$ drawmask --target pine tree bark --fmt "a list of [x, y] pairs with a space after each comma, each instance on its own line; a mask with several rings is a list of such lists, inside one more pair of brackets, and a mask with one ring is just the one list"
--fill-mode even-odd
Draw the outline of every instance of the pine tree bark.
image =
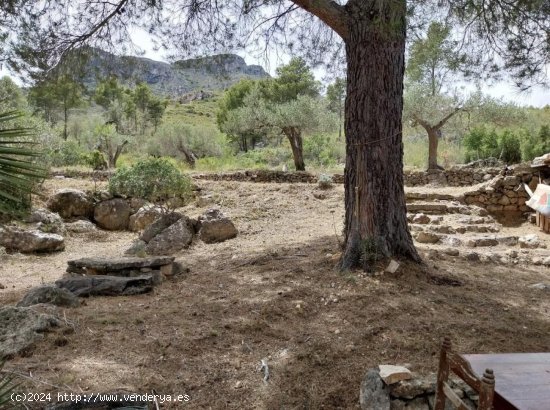
[[366, 242], [375, 243], [377, 254], [386, 257], [400, 257], [420, 261], [408, 228], [403, 178], [403, 153], [402, 130], [403, 88], [405, 50], [405, 28], [406, 0], [383, 2], [376, 0], [349, 0], [346, 8], [348, 19], [348, 33], [346, 43], [348, 74], [345, 116], [346, 157], [345, 180], [345, 242], [340, 267], [346, 269], [363, 266], [362, 248]]

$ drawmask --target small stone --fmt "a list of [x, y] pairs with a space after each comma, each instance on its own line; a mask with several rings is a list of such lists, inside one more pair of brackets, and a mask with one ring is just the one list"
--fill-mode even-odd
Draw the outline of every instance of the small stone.
[[454, 248], [447, 248], [443, 250], [443, 254], [444, 253], [450, 256], [459, 256], [460, 253], [458, 249]]
[[440, 236], [436, 234], [428, 232], [419, 232], [416, 236], [416, 241], [420, 243], [429, 243], [434, 244], [440, 241]]
[[412, 223], [419, 224], [429, 224], [430, 222], [430, 218], [426, 215], [422, 213], [419, 213], [414, 216], [412, 220]]
[[479, 254], [475, 252], [470, 252], [466, 254], [465, 257], [467, 260], [475, 262], [480, 260]]
[[410, 371], [406, 368], [401, 366], [387, 365], [379, 365], [380, 374], [380, 378], [388, 385], [389, 385], [405, 380], [411, 379], [412, 375]]
[[538, 284], [530, 285], [529, 287], [534, 289], [543, 290], [550, 290], [550, 284], [540, 283], [536, 283]]
[[396, 272], [398, 269], [400, 265], [399, 263], [392, 259], [387, 267], [386, 266], [385, 272], [392, 273], [392, 274]]
[[546, 266], [550, 266], [550, 256], [548, 257], [546, 257], [542, 262], [543, 265]]
[[533, 249], [541, 247], [541, 242], [537, 234], [531, 234], [519, 238], [519, 242], [520, 248], [524, 248]]

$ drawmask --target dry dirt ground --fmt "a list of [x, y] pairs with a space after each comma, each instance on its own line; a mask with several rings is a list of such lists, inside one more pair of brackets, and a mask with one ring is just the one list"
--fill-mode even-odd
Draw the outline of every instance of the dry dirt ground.
[[[210, 246], [197, 241], [191, 248], [176, 255], [191, 271], [158, 287], [151, 294], [129, 297], [91, 297], [79, 308], [61, 310], [61, 314], [75, 331], [48, 333], [30, 354], [10, 360], [5, 366], [29, 377], [23, 384], [28, 391], [78, 393], [124, 391], [188, 394], [191, 401], [175, 405], [163, 404], [160, 408], [219, 409], [358, 409], [359, 385], [366, 370], [379, 364], [410, 364], [412, 370], [422, 374], [436, 372], [438, 347], [442, 337], [449, 334], [460, 352], [527, 352], [550, 351], [550, 293], [528, 287], [534, 283], [549, 282], [550, 269], [540, 266], [500, 266], [487, 263], [475, 263], [449, 257], [434, 262], [425, 257], [426, 266], [403, 263], [397, 273], [372, 278], [360, 272], [339, 273], [334, 267], [341, 239], [343, 212], [343, 186], [325, 192], [326, 200], [316, 199], [313, 194], [319, 192], [314, 185], [217, 182], [201, 181], [203, 202], [186, 207], [187, 214], [195, 217], [214, 203], [233, 219], [240, 232], [236, 239]], [[0, 304], [15, 304], [31, 286], [56, 280], [64, 273], [67, 260], [87, 256], [120, 255], [136, 234], [103, 232], [92, 237], [84, 235], [67, 237], [67, 251], [49, 256], [4, 256], [0, 268], [0, 281], [6, 288], [0, 291]], [[69, 179], [47, 181], [44, 186], [44, 197], [58, 187], [91, 188], [90, 182]], [[262, 358], [267, 360], [271, 376], [266, 383], [259, 369]], [[538, 233], [534, 226], [526, 225], [517, 229]]]

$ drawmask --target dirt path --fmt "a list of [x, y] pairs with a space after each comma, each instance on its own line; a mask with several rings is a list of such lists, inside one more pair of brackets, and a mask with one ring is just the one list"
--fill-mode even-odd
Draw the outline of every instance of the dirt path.
[[[409, 363], [417, 373], [435, 372], [440, 338], [450, 334], [460, 352], [550, 351], [550, 300], [547, 293], [528, 287], [534, 283], [549, 282], [550, 268], [517, 265], [510, 267], [468, 262], [461, 259], [427, 260], [427, 267], [404, 264], [396, 274], [372, 278], [358, 272], [342, 274], [333, 269], [341, 238], [343, 211], [343, 186], [319, 192], [313, 184], [268, 184], [201, 181], [203, 206], [189, 205], [185, 211], [193, 217], [215, 203], [234, 220], [241, 233], [236, 239], [215, 245], [198, 244], [176, 256], [191, 269], [189, 274], [156, 288], [152, 294], [132, 297], [90, 299], [80, 308], [66, 310], [63, 314], [76, 327], [72, 334], [48, 334], [31, 355], [10, 360], [7, 367], [58, 387], [28, 382], [31, 391], [100, 392], [119, 390], [188, 394], [192, 400], [185, 405], [165, 405], [161, 408], [218, 409], [358, 409], [358, 390], [364, 371], [381, 363]], [[43, 257], [10, 256], [1, 260], [0, 282], [9, 286], [0, 292], [0, 304], [17, 302], [27, 286], [55, 280], [62, 275], [67, 259], [95, 255], [118, 255], [136, 235], [126, 233], [105, 233], [101, 243], [82, 236], [68, 238], [67, 252]], [[267, 359], [272, 377], [265, 384], [258, 369], [261, 359]], [[326, 199], [316, 199], [322, 193]]]

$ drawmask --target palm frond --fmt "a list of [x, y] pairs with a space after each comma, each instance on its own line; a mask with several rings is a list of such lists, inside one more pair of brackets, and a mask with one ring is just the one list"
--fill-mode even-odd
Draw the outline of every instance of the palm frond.
[[23, 115], [15, 110], [10, 112], [0, 113], [0, 213], [11, 215], [18, 214], [30, 207], [30, 195], [33, 188], [39, 180], [45, 178], [47, 171], [34, 161], [40, 156], [40, 152], [33, 148], [34, 143], [28, 138], [33, 136], [33, 129], [21, 127], [14, 127], [11, 123]]

